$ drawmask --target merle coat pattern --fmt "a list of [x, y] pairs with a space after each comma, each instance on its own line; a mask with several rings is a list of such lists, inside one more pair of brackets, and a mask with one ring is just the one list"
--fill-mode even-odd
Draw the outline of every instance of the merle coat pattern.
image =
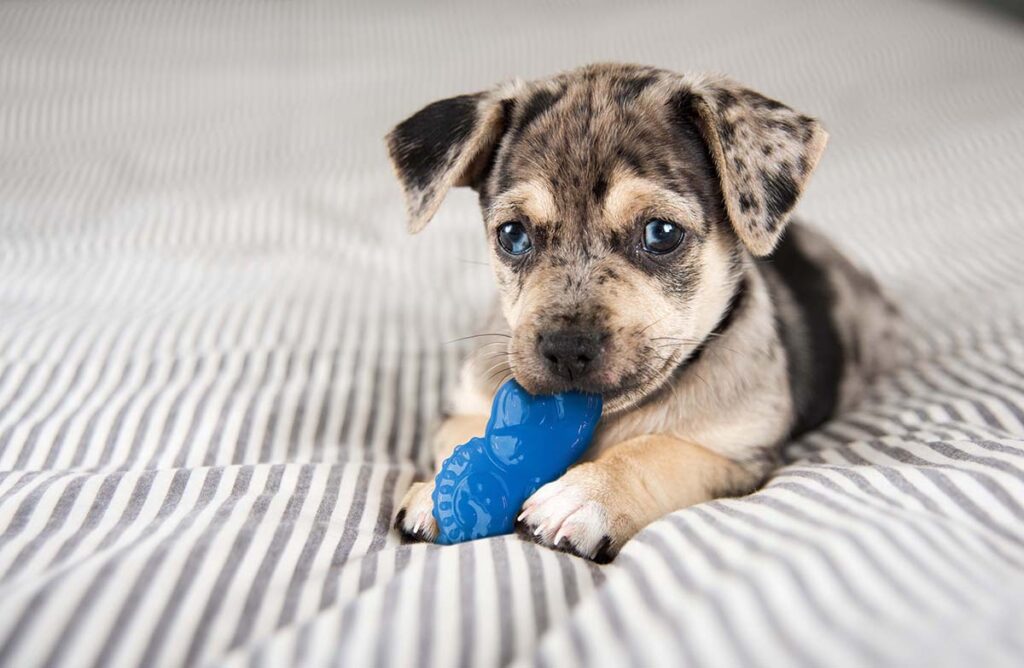
[[[858, 398], [867, 382], [885, 365], [893, 317], [875, 283], [851, 265], [823, 238], [789, 218], [825, 147], [827, 136], [818, 121], [723, 77], [679, 74], [638, 65], [598, 64], [532, 82], [513, 82], [493, 90], [436, 101], [397, 126], [387, 138], [390, 155], [406, 198], [412, 232], [423, 229], [452, 186], [470, 186], [478, 192], [500, 298], [485, 332], [493, 333], [468, 357], [448, 415], [436, 437], [438, 463], [458, 444], [482, 432], [495, 388], [511, 376], [535, 394], [577, 389], [603, 394], [606, 411], [588, 458], [527, 500], [520, 518], [521, 533], [532, 540], [600, 561], [608, 560], [644, 525], [671, 511], [705, 500], [753, 491], [776, 466], [781, 443], [820, 424]], [[430, 497], [432, 482], [415, 484], [403, 502], [395, 523], [405, 536], [429, 541], [436, 536]], [[652, 246], [647, 234], [668, 234], [675, 246]], [[509, 251], [507, 234], [527, 243], [525, 252]]]

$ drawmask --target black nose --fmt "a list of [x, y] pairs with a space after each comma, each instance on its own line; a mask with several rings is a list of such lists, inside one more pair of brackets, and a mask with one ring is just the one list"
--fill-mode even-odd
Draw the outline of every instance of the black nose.
[[562, 330], [539, 335], [538, 340], [538, 350], [551, 372], [557, 376], [571, 380], [578, 380], [596, 367], [601, 355], [604, 336], [600, 332], [581, 330]]

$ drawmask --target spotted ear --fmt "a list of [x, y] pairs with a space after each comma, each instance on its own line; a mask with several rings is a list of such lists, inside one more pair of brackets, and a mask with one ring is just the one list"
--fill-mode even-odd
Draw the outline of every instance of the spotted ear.
[[777, 244], [793, 209], [824, 149], [828, 136], [818, 121], [723, 77], [686, 82], [673, 101], [678, 112], [692, 114], [708, 146], [717, 171], [728, 215], [738, 236], [751, 252], [758, 256], [770, 254]]
[[410, 233], [417, 233], [430, 221], [450, 188], [454, 186], [477, 186], [481, 181], [502, 133], [504, 124], [505, 106], [497, 96], [488, 92], [457, 96], [432, 103], [397, 125], [386, 137], [389, 155], [396, 174], [404, 192], [409, 219]]

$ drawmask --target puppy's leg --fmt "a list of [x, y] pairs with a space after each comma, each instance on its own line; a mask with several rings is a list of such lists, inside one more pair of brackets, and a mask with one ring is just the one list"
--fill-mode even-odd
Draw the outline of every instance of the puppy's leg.
[[[437, 538], [438, 530], [433, 514], [432, 495], [434, 488], [433, 477], [430, 480], [412, 484], [401, 503], [395, 521], [395, 526], [406, 539], [432, 542]], [[488, 418], [480, 415], [459, 415], [447, 418], [442, 424], [435, 435], [434, 442], [435, 471], [440, 467], [444, 460], [450, 456], [455, 447], [475, 436], [484, 435]]]
[[699, 446], [661, 435], [648, 435], [627, 440], [602, 452], [596, 460], [575, 466], [559, 479], [542, 487], [526, 501], [519, 519], [519, 531], [531, 540], [601, 562], [608, 562], [629, 538], [646, 525], [668, 513], [703, 501], [750, 491], [759, 483], [760, 477], [732, 461]]

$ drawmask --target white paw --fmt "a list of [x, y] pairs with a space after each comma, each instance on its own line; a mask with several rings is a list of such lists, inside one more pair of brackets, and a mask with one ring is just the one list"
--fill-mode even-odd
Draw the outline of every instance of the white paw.
[[419, 541], [434, 542], [438, 535], [438, 528], [433, 515], [433, 506], [432, 495], [434, 488], [434, 482], [432, 481], [416, 483], [411, 486], [400, 505], [395, 521], [395, 527], [405, 539]]
[[602, 563], [609, 562], [635, 531], [628, 517], [622, 514], [621, 508], [612, 507], [613, 489], [611, 476], [597, 464], [587, 463], [573, 468], [560, 478], [540, 488], [525, 502], [517, 523], [519, 533], [532, 541]]

